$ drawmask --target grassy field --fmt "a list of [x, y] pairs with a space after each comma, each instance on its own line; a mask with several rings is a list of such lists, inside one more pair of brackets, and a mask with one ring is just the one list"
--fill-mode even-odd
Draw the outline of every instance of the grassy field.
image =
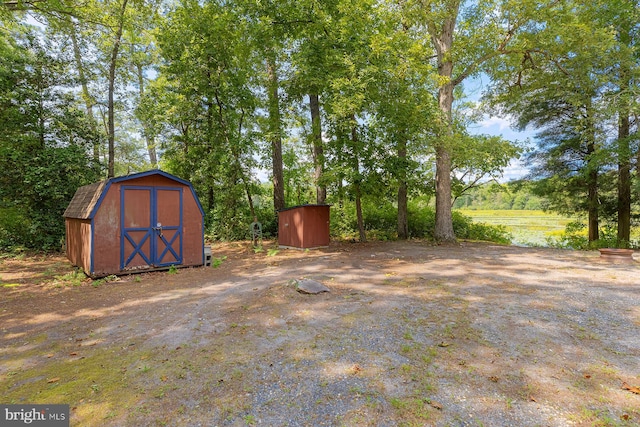
[[458, 210], [464, 215], [472, 218], [474, 222], [490, 224], [491, 225], [504, 225], [508, 231], [513, 235], [512, 243], [516, 245], [529, 246], [546, 246], [548, 237], [559, 236], [564, 230], [566, 225], [574, 219], [555, 214], [551, 214], [536, 210]]

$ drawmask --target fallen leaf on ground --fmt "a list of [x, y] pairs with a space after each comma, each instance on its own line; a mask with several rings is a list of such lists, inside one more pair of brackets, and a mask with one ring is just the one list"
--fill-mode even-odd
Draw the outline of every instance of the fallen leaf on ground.
[[48, 380], [47, 379], [47, 383], [54, 383], [59, 381], [60, 379], [60, 377], [55, 377], [53, 378], [52, 378]]
[[530, 401], [536, 402], [538, 401], [534, 398], [536, 397], [531, 396], [529, 396]]
[[620, 416], [621, 419], [626, 421], [629, 420], [630, 416], [628, 414], [624, 414]]
[[625, 382], [622, 383], [622, 388], [623, 390], [627, 390], [631, 392], [636, 394], [640, 394], [640, 387], [635, 386], [631, 386]]
[[68, 354], [71, 356], [77, 356], [78, 353], [76, 352], [72, 352]]
[[448, 343], [442, 342], [437, 345], [440, 347], [447, 347], [451, 345], [450, 343]]

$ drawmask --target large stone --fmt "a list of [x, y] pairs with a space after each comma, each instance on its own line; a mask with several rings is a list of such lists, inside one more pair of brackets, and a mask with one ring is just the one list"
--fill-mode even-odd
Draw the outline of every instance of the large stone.
[[307, 279], [304, 279], [295, 281], [295, 286], [297, 291], [301, 293], [308, 294], [318, 294], [324, 292], [330, 292], [329, 288], [319, 282], [313, 280]]

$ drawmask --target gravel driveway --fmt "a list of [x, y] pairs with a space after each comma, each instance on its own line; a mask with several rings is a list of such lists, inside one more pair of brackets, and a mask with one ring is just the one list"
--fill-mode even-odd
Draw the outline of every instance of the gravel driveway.
[[[321, 251], [278, 251], [269, 245], [256, 254], [245, 244], [213, 245], [214, 267], [126, 277], [110, 283], [3, 293], [0, 362], [0, 393], [8, 403], [69, 403], [72, 407], [72, 425], [139, 426], [247, 426], [640, 426], [640, 306], [640, 264], [605, 262], [596, 253], [510, 247], [473, 243], [445, 247], [415, 241], [333, 245]], [[291, 279], [315, 279], [328, 287], [331, 292], [312, 295], [297, 293]]]

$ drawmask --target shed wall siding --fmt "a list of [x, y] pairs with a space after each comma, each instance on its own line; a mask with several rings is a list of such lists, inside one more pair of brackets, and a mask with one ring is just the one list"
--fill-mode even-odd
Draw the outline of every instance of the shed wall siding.
[[329, 221], [329, 205], [305, 205], [284, 210], [279, 212], [279, 232], [278, 243], [282, 246], [300, 248], [304, 249], [322, 247], [328, 246], [330, 242]]
[[202, 215], [198, 204], [189, 188], [186, 186], [183, 195], [183, 265], [190, 266], [202, 265], [204, 262], [204, 240], [203, 231], [204, 227]]
[[120, 184], [114, 184], [109, 189], [105, 195], [94, 217], [94, 225], [93, 264], [93, 274], [99, 275], [106, 274], [112, 274], [120, 270], [119, 261], [120, 263], [120, 197], [119, 192], [120, 188]]
[[73, 265], [81, 268], [85, 271], [90, 271], [91, 263], [90, 257], [91, 243], [91, 225], [90, 220], [84, 220], [68, 218], [65, 222], [66, 232], [66, 250], [67, 256]]
[[305, 209], [304, 224], [304, 234], [303, 247], [308, 248], [325, 246], [329, 246], [329, 207], [321, 206], [310, 206]]

